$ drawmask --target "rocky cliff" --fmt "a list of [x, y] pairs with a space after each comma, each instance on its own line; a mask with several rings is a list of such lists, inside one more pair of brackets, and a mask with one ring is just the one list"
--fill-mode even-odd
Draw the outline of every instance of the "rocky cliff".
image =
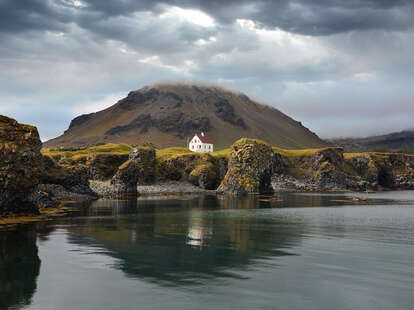
[[345, 153], [341, 147], [330, 147], [318, 149], [289, 150], [272, 147], [267, 143], [259, 140], [243, 138], [234, 143], [231, 150], [217, 153], [194, 153], [184, 148], [170, 148], [156, 151], [150, 148], [140, 147], [134, 150], [125, 146], [107, 145], [102, 149], [92, 148], [95, 152], [111, 150], [115, 150], [115, 154], [88, 154], [88, 149], [77, 152], [49, 152], [50, 156], [57, 158], [61, 164], [84, 167], [84, 171], [90, 171], [83, 178], [85, 184], [85, 178], [94, 179], [96, 168], [96, 161], [89, 159], [102, 156], [101, 162], [103, 171], [101, 175], [106, 175], [106, 177], [93, 182], [91, 186], [99, 195], [108, 196], [115, 194], [137, 194], [136, 185], [171, 182], [188, 182], [201, 188], [226, 193], [265, 193], [282, 190], [321, 191], [408, 189], [414, 189], [414, 155], [391, 153]]
[[31, 195], [35, 194], [37, 190], [38, 179], [41, 173], [42, 157], [40, 150], [42, 145], [36, 127], [22, 124], [13, 119], [4, 116], [0, 116], [0, 209], [0, 213], [6, 213], [8, 212], [19, 213], [23, 212], [34, 213], [38, 212], [37, 204], [31, 199]]
[[155, 150], [150, 148], [143, 147], [134, 149], [129, 155], [129, 159], [119, 167], [117, 171], [111, 180], [111, 184], [114, 188], [114, 192], [119, 196], [126, 195], [138, 195], [137, 188], [138, 184], [152, 184], [155, 180], [155, 175], [156, 159]]
[[[203, 189], [216, 190], [220, 193], [267, 193], [280, 190], [293, 190], [310, 191], [414, 189], [414, 155], [398, 153], [345, 153], [342, 147], [330, 147], [315, 149], [289, 150], [275, 147], [261, 140], [242, 138], [233, 144], [230, 151], [223, 151], [212, 153], [194, 153], [184, 148], [170, 148], [156, 151], [153, 147], [143, 147], [133, 148], [127, 145], [106, 144], [102, 146], [47, 150], [40, 153], [41, 145], [36, 127], [21, 124], [10, 118], [0, 115], [0, 213], [38, 213], [38, 206], [45, 207], [55, 205], [60, 199], [93, 199], [99, 196], [132, 194], [137, 195], [137, 185], [175, 181], [188, 182]], [[129, 109], [129, 101], [123, 101], [124, 108]]]
[[328, 190], [375, 190], [398, 189], [414, 189], [414, 175], [413, 171], [414, 163], [414, 156], [412, 155], [393, 153], [344, 153], [343, 148], [326, 148], [322, 149], [309, 150], [307, 154], [303, 152], [295, 154], [292, 152], [282, 152], [283, 168], [280, 173], [273, 175], [273, 186], [277, 189], [287, 189], [311, 191]]
[[271, 178], [274, 171], [274, 167], [275, 155], [271, 147], [268, 143], [258, 140], [244, 138], [239, 140], [232, 145], [228, 166], [228, 170], [218, 189], [219, 192], [226, 193], [235, 193], [239, 194], [252, 193], [269, 193], [273, 191], [271, 184]]

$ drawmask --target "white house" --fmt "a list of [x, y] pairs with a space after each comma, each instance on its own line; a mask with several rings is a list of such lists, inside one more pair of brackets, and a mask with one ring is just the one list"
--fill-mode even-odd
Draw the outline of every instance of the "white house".
[[193, 151], [194, 152], [213, 152], [213, 141], [206, 135], [202, 132], [201, 134], [196, 134], [190, 141], [188, 146], [189, 150]]

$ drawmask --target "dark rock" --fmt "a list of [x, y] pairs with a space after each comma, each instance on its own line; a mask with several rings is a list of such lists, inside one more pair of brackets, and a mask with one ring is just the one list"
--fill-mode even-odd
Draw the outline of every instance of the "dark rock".
[[29, 199], [34, 203], [40, 208], [53, 208], [58, 206], [59, 204], [58, 198], [51, 192], [46, 190], [46, 188], [42, 185], [40, 185], [38, 189], [31, 193]]
[[42, 157], [40, 150], [42, 145], [36, 127], [20, 124], [15, 120], [4, 116], [0, 116], [0, 209], [0, 213], [9, 213], [7, 212], [17, 213], [25, 212], [32, 213], [38, 213], [38, 208], [35, 202], [30, 199], [30, 195], [35, 191], [37, 186], [42, 164]]
[[205, 189], [216, 189], [222, 178], [220, 174], [224, 174], [227, 169], [227, 161], [225, 158], [217, 159], [207, 153], [194, 153], [190, 154], [186, 154], [166, 159], [159, 160], [157, 164], [157, 176], [159, 181], [179, 181], [190, 182], [195, 185]]
[[315, 170], [319, 169], [321, 165], [322, 165], [327, 162], [331, 164], [337, 168], [342, 170], [344, 167], [344, 163], [343, 148], [326, 148], [317, 152], [312, 156], [310, 156], [310, 166]]
[[67, 133], [70, 130], [74, 128], [82, 125], [88, 121], [94, 118], [94, 117], [96, 113], [89, 113], [91, 114], [87, 114], [81, 115], [73, 119], [70, 123], [69, 128], [63, 133]]
[[141, 105], [147, 102], [153, 96], [158, 94], [159, 93], [157, 89], [152, 88], [152, 89], [146, 92], [134, 91], [130, 92], [127, 97], [119, 101], [117, 104], [121, 109], [126, 110], [131, 110], [135, 109], [136, 105]]
[[138, 174], [139, 166], [136, 161], [132, 160], [128, 160], [128, 161], [121, 165], [116, 173], [113, 177], [111, 181], [111, 185], [115, 187], [115, 190], [118, 195], [137, 195], [137, 187], [139, 175]]
[[273, 173], [274, 161], [274, 153], [270, 145], [262, 141], [250, 139], [241, 139], [233, 144], [230, 156], [227, 173], [220, 185], [217, 192], [243, 194], [247, 193], [268, 193], [273, 191], [271, 184], [271, 177]]
[[219, 99], [215, 101], [215, 105], [216, 109], [215, 113], [218, 117], [224, 121], [243, 128], [244, 129], [248, 128], [247, 127], [243, 119], [235, 114], [234, 109], [230, 102], [227, 99], [223, 98], [219, 98]]
[[219, 172], [216, 166], [210, 163], [211, 164], [203, 164], [198, 166], [191, 172], [189, 176], [189, 180], [191, 183], [204, 189], [210, 189], [208, 190], [216, 189], [218, 185], [219, 180], [218, 175]]
[[222, 158], [218, 158], [217, 160], [219, 172], [219, 177], [220, 183], [223, 180], [227, 172], [228, 168], [228, 159], [224, 157], [220, 157]]
[[152, 184], [155, 180], [155, 174], [156, 158], [154, 149], [142, 147], [134, 149], [129, 155], [129, 159], [125, 163], [120, 166], [111, 181], [111, 186], [115, 187], [115, 192], [119, 195], [137, 195], [137, 184]]
[[123, 163], [128, 160], [128, 155], [120, 154], [94, 154], [89, 156], [86, 162], [86, 166], [88, 167], [89, 180], [107, 180], [111, 178], [116, 172], [119, 166]]
[[61, 185], [67, 191], [76, 194], [95, 196], [95, 193], [90, 189], [89, 182], [89, 169], [86, 165], [80, 164], [75, 166], [65, 165], [60, 165], [54, 162], [51, 158], [47, 156], [43, 156], [43, 170], [41, 175], [39, 179], [40, 184], [50, 184]]
[[129, 160], [132, 160], [136, 162], [138, 166], [138, 174], [137, 183], [141, 185], [144, 184], [152, 184], [155, 180], [156, 174], [155, 170], [156, 166], [156, 154], [155, 149], [146, 147], [139, 147], [141, 148], [136, 148], [130, 152], [129, 156]]
[[142, 114], [140, 115], [128, 124], [123, 126], [117, 126], [109, 130], [104, 134], [109, 135], [119, 135], [136, 129], [140, 129], [140, 133], [145, 133], [151, 128], [156, 128], [165, 133], [172, 132], [176, 133], [177, 136], [184, 137], [195, 131], [199, 131], [208, 132], [210, 129], [210, 119], [207, 117], [197, 117], [185, 115], [182, 112], [176, 111], [174, 112], [162, 117], [154, 118], [149, 114]]

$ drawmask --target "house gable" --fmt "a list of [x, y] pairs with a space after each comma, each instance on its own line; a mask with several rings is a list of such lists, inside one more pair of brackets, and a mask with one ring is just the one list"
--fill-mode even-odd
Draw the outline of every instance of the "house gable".
[[213, 152], [213, 142], [210, 138], [205, 135], [201, 134], [202, 135], [196, 134], [191, 140], [188, 146], [189, 150], [193, 151], [194, 152]]

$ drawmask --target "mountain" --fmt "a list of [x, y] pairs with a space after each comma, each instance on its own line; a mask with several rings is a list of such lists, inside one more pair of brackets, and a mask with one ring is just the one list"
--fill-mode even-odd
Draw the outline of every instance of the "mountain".
[[375, 136], [363, 138], [350, 138], [336, 139], [329, 141], [333, 144], [338, 145], [344, 147], [345, 151], [352, 152], [374, 151], [379, 152], [399, 152], [414, 153], [414, 130], [407, 130], [398, 132], [385, 135]]
[[246, 95], [218, 87], [184, 84], [158, 84], [130, 92], [128, 96], [107, 109], [94, 113], [79, 116], [72, 120], [68, 129], [60, 136], [46, 142], [44, 146], [66, 146], [92, 144], [100, 142], [139, 144], [146, 142], [152, 142], [162, 147], [181, 146], [186, 146], [186, 141], [197, 132], [205, 132], [213, 139], [216, 149], [226, 148], [241, 137], [250, 137], [265, 140], [273, 145], [285, 148], [305, 148], [326, 146], [327, 144], [316, 135], [301, 124], [276, 109], [253, 101]]

